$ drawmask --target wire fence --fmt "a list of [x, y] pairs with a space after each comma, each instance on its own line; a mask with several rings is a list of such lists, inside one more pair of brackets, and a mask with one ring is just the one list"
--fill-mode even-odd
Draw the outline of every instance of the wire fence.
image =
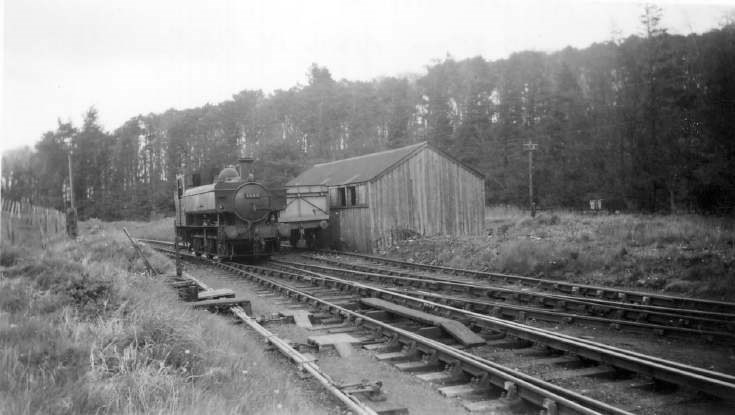
[[33, 205], [27, 202], [2, 200], [0, 239], [4, 243], [9, 243], [13, 245], [34, 246], [45, 248], [49, 241], [63, 236], [66, 232], [66, 214], [57, 210]]

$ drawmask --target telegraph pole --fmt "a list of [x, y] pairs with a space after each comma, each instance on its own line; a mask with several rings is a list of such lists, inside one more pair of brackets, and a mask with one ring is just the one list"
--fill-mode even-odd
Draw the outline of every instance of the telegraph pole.
[[69, 207], [66, 214], [67, 232], [68, 236], [75, 239], [77, 236], [77, 217], [74, 200], [73, 180], [71, 150], [72, 150], [71, 141], [71, 136], [69, 140], [68, 159], [69, 189]]
[[75, 209], [74, 199], [73, 180], [72, 169], [71, 146], [70, 148], [68, 154], [68, 164], [69, 186], [69, 197], [70, 207], [71, 209]]
[[532, 143], [530, 139], [528, 143], [523, 144], [524, 150], [528, 152], [528, 161], [529, 193], [529, 200], [531, 215], [533, 217], [535, 217], [535, 212], [536, 208], [533, 195], [533, 152], [537, 150], [538, 144], [536, 143]]

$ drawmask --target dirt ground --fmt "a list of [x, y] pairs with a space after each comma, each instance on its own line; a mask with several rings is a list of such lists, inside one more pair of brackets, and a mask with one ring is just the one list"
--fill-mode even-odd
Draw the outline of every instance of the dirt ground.
[[[338, 382], [352, 383], [364, 380], [383, 382], [383, 390], [388, 397], [390, 404], [408, 407], [411, 414], [443, 415], [457, 413], [464, 413], [465, 409], [459, 405], [458, 401], [447, 399], [441, 396], [431, 384], [400, 371], [389, 363], [376, 361], [370, 352], [355, 347], [349, 357], [340, 357], [333, 349], [317, 353], [319, 366], [330, 376]], [[236, 292], [237, 297], [250, 298], [254, 316], [268, 315], [289, 310], [286, 304], [282, 304], [284, 297], [261, 296], [257, 292], [261, 287], [245, 279], [235, 279], [211, 274], [209, 270], [197, 267], [189, 266], [186, 270], [206, 284], [214, 288], [229, 288]], [[293, 324], [279, 324], [267, 324], [266, 327], [280, 337], [299, 343], [306, 343], [309, 337], [319, 333], [298, 327]]]
[[[388, 363], [376, 362], [372, 353], [356, 348], [349, 357], [340, 357], [333, 349], [317, 353], [319, 366], [334, 379], [340, 382], [350, 383], [365, 380], [380, 380], [385, 384], [383, 388], [390, 398], [390, 403], [408, 407], [411, 413], [432, 414], [461, 413], [465, 412], [458, 402], [441, 397], [433, 386], [410, 375], [400, 372]], [[735, 349], [726, 345], [714, 345], [664, 337], [653, 337], [649, 335], [574, 325], [559, 326], [530, 320], [529, 324], [545, 329], [583, 338], [622, 348], [658, 356], [663, 358], [727, 373], [735, 374]], [[211, 270], [192, 266], [188, 269], [201, 280], [214, 288], [231, 288], [240, 296], [251, 298], [254, 316], [263, 316], [287, 310], [296, 303], [288, 303], [284, 297], [265, 296], [259, 293], [261, 287], [247, 280], [212, 274]], [[687, 415], [727, 414], [733, 408], [728, 404], [695, 399], [685, 403], [658, 409], [654, 408], [636, 411], [642, 413], [659, 414], [666, 413]], [[315, 332], [289, 324], [278, 323], [267, 325], [268, 329], [282, 337], [298, 343], [305, 343]], [[520, 413], [508, 411], [501, 414]]]
[[[582, 215], [565, 212], [544, 212], [533, 219], [514, 209], [490, 208], [486, 220], [486, 234], [479, 236], [454, 237], [439, 235], [404, 240], [377, 254], [414, 262], [519, 274], [581, 283], [623, 287], [635, 290], [729, 301], [735, 300], [735, 227], [732, 219], [690, 216]], [[586, 327], [575, 324], [562, 326], [533, 321], [529, 324], [615, 346], [725, 373], [735, 374], [735, 345], [710, 344], [702, 341], [650, 336], [605, 328]], [[319, 353], [319, 364], [336, 379], [352, 382], [355, 372], [370, 380], [382, 380], [389, 395], [399, 397], [402, 404], [415, 409], [410, 413], [455, 413], [464, 411], [457, 403], [440, 397], [432, 386], [400, 372], [387, 363], [374, 364], [368, 352], [358, 351], [348, 358], [341, 358], [333, 352]], [[273, 298], [259, 297], [251, 283], [204, 275], [202, 280], [215, 287], [229, 287], [252, 299], [255, 315], [281, 311], [286, 305], [274, 303]], [[672, 413], [689, 414], [728, 413], [731, 408], [703, 403], [671, 408]], [[168, 222], [158, 225], [126, 223], [134, 235], [136, 227], [153, 239], [167, 239]], [[273, 326], [268, 328], [291, 340], [303, 341], [310, 334], [292, 325]]]

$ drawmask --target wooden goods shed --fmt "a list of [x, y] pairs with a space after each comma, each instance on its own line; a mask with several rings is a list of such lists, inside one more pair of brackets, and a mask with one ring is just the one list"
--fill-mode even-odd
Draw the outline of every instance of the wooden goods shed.
[[327, 239], [337, 243], [341, 248], [369, 252], [389, 246], [394, 242], [415, 235], [434, 235], [438, 234], [459, 235], [479, 234], [483, 229], [485, 193], [484, 175], [425, 142], [409, 146], [316, 165], [289, 182], [286, 186], [320, 185], [329, 187], [330, 220]]

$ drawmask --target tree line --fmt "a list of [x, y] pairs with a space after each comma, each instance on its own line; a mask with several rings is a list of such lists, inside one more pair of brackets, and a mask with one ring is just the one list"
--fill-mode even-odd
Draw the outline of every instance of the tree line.
[[133, 117], [111, 132], [100, 127], [95, 108], [88, 110], [81, 126], [60, 122], [56, 130], [45, 132], [34, 149], [22, 148], [2, 155], [2, 196], [63, 209], [67, 178], [67, 152], [72, 151], [75, 198], [82, 218], [97, 217], [105, 219], [146, 218], [151, 212], [170, 213], [176, 173], [183, 168], [199, 172], [206, 181], [225, 165], [233, 164], [238, 154], [256, 155], [258, 179], [277, 188], [312, 164], [427, 141], [486, 174], [487, 203], [527, 204], [528, 187], [525, 142], [538, 143], [534, 163], [537, 206], [583, 208], [589, 199], [613, 200], [620, 209], [669, 212], [683, 211], [732, 212], [735, 205], [735, 44], [735, 23], [702, 34], [672, 35], [660, 26], [661, 9], [647, 5], [641, 18], [642, 34], [595, 44], [583, 49], [568, 48], [552, 53], [523, 51], [502, 59], [488, 61], [480, 57], [456, 60], [449, 56], [431, 63], [423, 75], [381, 78], [370, 81], [335, 80], [327, 68], [314, 64], [308, 69], [306, 83], [268, 94], [258, 90], [245, 90], [218, 104]]

